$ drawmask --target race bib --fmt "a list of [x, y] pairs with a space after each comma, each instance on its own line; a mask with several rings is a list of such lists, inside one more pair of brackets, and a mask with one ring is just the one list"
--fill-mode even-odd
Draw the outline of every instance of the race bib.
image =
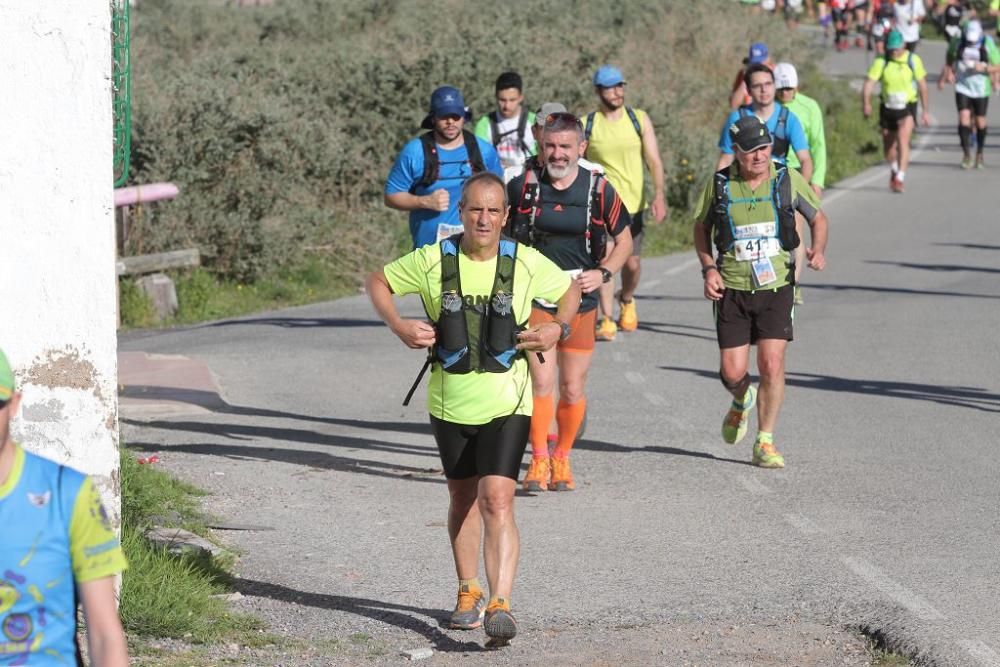
[[[547, 308], [558, 308], [557, 304], [548, 301], [540, 298], [537, 298], [533, 300], [540, 305]], [[582, 269], [575, 269], [571, 270], [563, 270], [569, 276], [571, 280], [575, 280], [583, 271]]]
[[776, 237], [776, 222], [765, 222], [735, 227], [734, 250], [737, 261], [751, 261], [763, 257], [770, 257], [778, 254], [781, 250], [780, 242]]
[[759, 259], [753, 260], [752, 265], [754, 281], [757, 287], [763, 287], [777, 280], [775, 271], [772, 263], [769, 257], [764, 257]]
[[443, 223], [439, 223], [437, 230], [437, 243], [456, 234], [463, 232], [464, 228], [462, 225], [451, 225]]
[[896, 92], [897, 93], [891, 93], [886, 96], [885, 104], [886, 108], [893, 110], [903, 110], [907, 108], [909, 98], [909, 94]]

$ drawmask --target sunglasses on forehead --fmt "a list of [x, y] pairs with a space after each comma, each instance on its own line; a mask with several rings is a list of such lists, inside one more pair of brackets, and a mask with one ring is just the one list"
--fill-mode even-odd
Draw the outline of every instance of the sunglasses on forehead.
[[580, 126], [580, 120], [573, 114], [566, 112], [556, 112], [546, 116], [544, 128], [548, 128], [561, 127], [569, 125], [575, 125]]

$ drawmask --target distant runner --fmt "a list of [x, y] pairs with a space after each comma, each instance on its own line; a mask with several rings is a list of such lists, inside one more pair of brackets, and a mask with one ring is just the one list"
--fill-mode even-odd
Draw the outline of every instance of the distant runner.
[[[429, 349], [432, 369], [428, 392], [428, 409], [450, 496], [448, 527], [458, 579], [458, 600], [449, 622], [453, 629], [472, 629], [483, 625], [491, 646], [503, 645], [517, 634], [517, 626], [509, 604], [519, 553], [519, 538], [513, 512], [514, 493], [530, 428], [532, 396], [525, 353], [545, 352], [554, 346], [576, 314], [581, 291], [570, 277], [537, 251], [500, 235], [509, 210], [505, 186], [500, 176], [487, 172], [474, 175], [464, 183], [459, 207], [463, 231], [436, 244], [423, 246], [369, 275], [366, 290], [378, 314], [410, 349]], [[392, 295], [419, 294], [430, 321], [400, 317]], [[557, 311], [551, 320], [525, 329], [534, 298], [557, 302]], [[478, 579], [479, 549], [482, 542], [490, 597], [488, 603]]]
[[388, 207], [409, 212], [409, 225], [414, 248], [436, 243], [460, 231], [462, 227], [458, 213], [457, 204], [463, 183], [474, 173], [489, 171], [502, 177], [503, 169], [494, 146], [464, 130], [464, 123], [471, 117], [461, 92], [451, 86], [443, 86], [432, 92], [430, 111], [420, 126], [429, 131], [406, 144], [391, 170], [384, 191], [384, 202]]
[[[787, 342], [793, 339], [793, 297], [790, 282], [791, 252], [799, 243], [794, 216], [798, 211], [810, 225], [811, 248], [806, 250], [810, 268], [824, 270], [827, 239], [827, 222], [815, 194], [798, 172], [771, 161], [772, 136], [760, 119], [753, 115], [739, 118], [729, 127], [730, 138], [736, 152], [735, 163], [718, 171], [705, 187], [695, 219], [694, 240], [704, 279], [704, 294], [713, 304], [721, 362], [720, 378], [734, 398], [721, 427], [724, 442], [736, 444], [747, 434], [750, 410], [757, 404], [758, 430], [751, 463], [764, 468], [782, 468], [786, 463], [775, 447], [773, 435], [784, 394], [784, 362]], [[760, 384], [759, 395], [752, 385], [748, 369], [751, 344], [756, 344]]]
[[920, 26], [926, 16], [926, 9], [923, 0], [898, 0], [894, 6], [895, 20], [895, 29], [899, 31], [905, 43], [905, 48], [911, 52], [915, 52], [920, 40]]
[[891, 30], [886, 39], [886, 55], [875, 59], [868, 72], [862, 91], [862, 110], [865, 117], [870, 117], [872, 109], [870, 100], [875, 84], [879, 82], [881, 89], [881, 102], [879, 110], [879, 118], [882, 134], [885, 158], [890, 164], [890, 189], [897, 193], [903, 193], [905, 176], [910, 158], [910, 139], [915, 128], [918, 98], [921, 105], [921, 122], [925, 127], [930, 125], [928, 110], [928, 89], [926, 83], [926, 71], [920, 56], [906, 50], [903, 37], [898, 30]]
[[[576, 117], [566, 112], [555, 112], [545, 116], [541, 144], [542, 167], [534, 165], [508, 185], [508, 199], [512, 202], [508, 234], [522, 243], [531, 245], [573, 277], [584, 296], [577, 315], [565, 330], [557, 349], [544, 352], [544, 361], [529, 356], [534, 398], [531, 427], [532, 463], [522, 483], [527, 491], [568, 491], [576, 488], [570, 462], [570, 452], [586, 414], [585, 382], [594, 348], [598, 288], [609, 281], [631, 255], [630, 217], [617, 193], [601, 174], [581, 168], [578, 163], [585, 147], [582, 125]], [[554, 310], [550, 304], [535, 301], [529, 323], [536, 325], [552, 321]], [[558, 426], [558, 438], [551, 458], [548, 448], [548, 429], [554, 415]], [[615, 238], [614, 248], [609, 255], [604, 252], [609, 238]], [[559, 389], [558, 405], [553, 401], [557, 384]]]
[[747, 67], [758, 64], [763, 64], [772, 69], [774, 65], [769, 56], [769, 51], [766, 43], [759, 42], [751, 44], [749, 48], [748, 55], [743, 61], [743, 66], [739, 69], [731, 87], [730, 100], [730, 108], [735, 109], [751, 104], [753, 100], [746, 87], [745, 77]]
[[535, 119], [535, 115], [523, 108], [523, 80], [517, 72], [509, 71], [501, 74], [496, 80], [495, 89], [497, 109], [480, 118], [475, 126], [474, 134], [478, 137], [490, 142], [497, 150], [504, 172], [504, 180], [507, 182], [523, 172], [525, 160], [536, 153], [536, 143], [530, 128]]

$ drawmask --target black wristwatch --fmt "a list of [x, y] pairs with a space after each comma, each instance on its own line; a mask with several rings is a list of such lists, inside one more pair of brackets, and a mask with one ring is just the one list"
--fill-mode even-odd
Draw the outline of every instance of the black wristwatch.
[[598, 269], [602, 275], [602, 282], [607, 283], [611, 281], [613, 274], [609, 270], [602, 266], [599, 266]]
[[560, 326], [561, 330], [560, 341], [564, 341], [568, 339], [572, 332], [570, 325], [564, 322], [557, 320], [553, 320]]

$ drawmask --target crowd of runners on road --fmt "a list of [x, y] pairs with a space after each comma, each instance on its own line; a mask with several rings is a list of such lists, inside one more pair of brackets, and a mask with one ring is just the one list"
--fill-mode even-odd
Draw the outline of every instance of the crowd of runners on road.
[[[576, 489], [569, 456], [587, 417], [587, 373], [598, 340], [609, 341], [640, 326], [635, 302], [645, 224], [660, 224], [667, 215], [663, 171], [654, 125], [647, 113], [626, 103], [627, 79], [617, 67], [604, 64], [591, 77], [596, 109], [576, 115], [554, 100], [531, 112], [524, 105], [524, 82], [516, 72], [503, 72], [495, 82], [496, 108], [466, 130], [471, 115], [460, 90], [446, 85], [434, 90], [421, 134], [402, 148], [385, 186], [385, 204], [408, 212], [414, 251], [370, 275], [366, 288], [379, 315], [408, 347], [428, 350], [428, 411], [451, 497], [448, 525], [459, 584], [451, 628], [485, 628], [489, 645], [505, 645], [518, 631], [509, 603], [520, 546], [512, 508], [518, 479], [527, 493]], [[799, 91], [799, 74], [792, 62], [773, 62], [766, 43], [753, 43], [720, 110], [719, 153], [694, 215], [693, 235], [706, 297], [712, 304], [720, 355], [720, 380], [732, 397], [720, 425], [723, 442], [737, 444], [746, 436], [754, 407], [758, 422], [750, 462], [765, 469], [786, 465], [773, 437], [784, 396], [784, 363], [804, 266], [823, 271], [829, 224], [820, 206], [828, 167], [823, 113], [817, 102]], [[849, 48], [849, 34], [856, 32], [855, 45], [873, 52], [861, 97], [861, 112], [872, 115], [872, 93], [879, 88], [878, 112], [892, 192], [903, 193], [915, 123], [929, 124], [927, 71], [917, 51], [923, 19], [931, 15], [950, 39], [938, 86], [955, 83], [963, 168], [984, 167], [985, 118], [992, 80], [1000, 71], [1000, 53], [978, 17], [960, 0], [948, 0], [927, 8], [921, 0], [881, 1], [738, 0], [753, 11], [773, 11], [796, 29], [804, 15], [815, 16], [839, 52]], [[401, 317], [393, 295], [420, 294], [427, 320]], [[477, 578], [480, 543], [483, 549], [488, 595]], [[757, 386], [750, 377], [751, 347], [756, 346]], [[521, 463], [529, 442], [532, 456], [523, 477]]]
[[[531, 112], [524, 106], [524, 82], [516, 72], [503, 72], [495, 82], [496, 108], [467, 130], [471, 115], [460, 90], [444, 85], [433, 91], [422, 134], [403, 146], [386, 181], [385, 205], [408, 212], [414, 250], [369, 276], [366, 291], [379, 315], [409, 348], [427, 350], [428, 409], [450, 496], [448, 527], [458, 581], [458, 600], [449, 622], [456, 630], [484, 626], [490, 645], [502, 646], [518, 633], [510, 602], [520, 549], [513, 505], [518, 479], [527, 492], [575, 490], [569, 456], [586, 420], [588, 371], [598, 340], [609, 341], [640, 326], [636, 304], [645, 224], [660, 224], [667, 216], [663, 171], [654, 124], [647, 113], [626, 103], [626, 80], [620, 69], [606, 64], [593, 73], [594, 108], [578, 116], [553, 100]], [[785, 467], [773, 437], [784, 394], [784, 365], [803, 267], [824, 270], [828, 223], [820, 205], [828, 166], [822, 111], [817, 103], [799, 91], [799, 74], [792, 62], [772, 62], [767, 44], [753, 43], [727, 97], [720, 91], [721, 130], [713, 175], [704, 186], [694, 215], [693, 238], [718, 335], [720, 380], [731, 396], [720, 427], [723, 442], [737, 444], [746, 436], [754, 407], [758, 421], [750, 462], [765, 469]], [[115, 605], [114, 577], [127, 567], [117, 538], [90, 478], [28, 452], [12, 440], [9, 427], [21, 401], [11, 366], [0, 350], [0, 524], [6, 528], [0, 547], [0, 627], [0, 663], [61, 664], [78, 660], [76, 605], [82, 601], [91, 658], [100, 665], [127, 665], [127, 648]], [[852, 30], [856, 46], [873, 52], [860, 103], [865, 116], [872, 114], [871, 94], [879, 87], [879, 119], [893, 192], [903, 192], [915, 124], [929, 124], [927, 69], [917, 52], [922, 22], [932, 18], [950, 41], [937, 87], [954, 83], [963, 169], [984, 167], [987, 104], [1000, 70], [1000, 52], [989, 32], [1000, 13], [1000, 0], [992, 0], [986, 16], [979, 16], [962, 0], [942, 0], [925, 7], [924, 0], [737, 0], [752, 11], [772, 11], [795, 29], [805, 15], [816, 17], [837, 50], [849, 49]], [[395, 306], [394, 295], [419, 294], [427, 319], [403, 318]], [[485, 562], [488, 595], [478, 579], [480, 551]], [[754, 386], [749, 371], [753, 345], [760, 382]], [[530, 441], [532, 458], [522, 479], [522, 459]]]

